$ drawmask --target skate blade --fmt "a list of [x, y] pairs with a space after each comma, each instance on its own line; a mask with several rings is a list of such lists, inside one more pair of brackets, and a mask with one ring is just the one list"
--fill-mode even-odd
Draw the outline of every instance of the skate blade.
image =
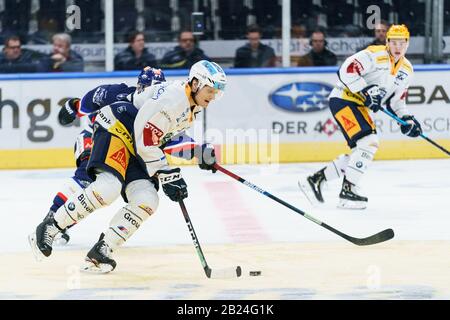
[[307, 180], [306, 179], [302, 179], [298, 181], [298, 185], [301, 191], [309, 202], [310, 202], [311, 205], [315, 207], [319, 205], [319, 202], [315, 196], [314, 192], [311, 188]]
[[337, 208], [341, 209], [354, 210], [362, 210], [366, 209], [367, 205], [367, 202], [361, 201], [355, 201], [343, 200], [341, 199], [337, 207]]
[[105, 274], [110, 272], [113, 271], [113, 267], [111, 265], [107, 264], [99, 264], [97, 265], [89, 260], [85, 260], [85, 264], [80, 268], [80, 271], [87, 273], [94, 274]]
[[28, 241], [32, 251], [34, 257], [37, 262], [41, 262], [45, 257], [42, 253], [37, 246], [36, 239], [36, 233], [33, 233], [28, 236]]

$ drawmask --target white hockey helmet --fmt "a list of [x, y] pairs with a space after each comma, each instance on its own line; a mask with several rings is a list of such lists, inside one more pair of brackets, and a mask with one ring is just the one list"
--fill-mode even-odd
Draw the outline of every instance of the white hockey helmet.
[[189, 73], [189, 77], [188, 81], [191, 82], [194, 78], [198, 80], [199, 85], [198, 90], [202, 89], [206, 85], [216, 89], [215, 100], [220, 99], [223, 95], [226, 85], [226, 76], [222, 68], [216, 63], [205, 60], [202, 60], [195, 63], [191, 68]]

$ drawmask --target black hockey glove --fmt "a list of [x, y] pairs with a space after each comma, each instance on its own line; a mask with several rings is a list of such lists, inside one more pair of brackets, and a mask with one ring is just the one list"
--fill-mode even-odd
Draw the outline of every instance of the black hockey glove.
[[415, 137], [419, 136], [422, 132], [422, 129], [420, 123], [411, 115], [406, 115], [401, 118], [401, 119], [407, 123], [405, 124], [400, 126], [401, 132], [406, 135], [410, 137]]
[[198, 157], [198, 161], [200, 169], [205, 170], [210, 170], [214, 173], [218, 170], [213, 166], [216, 162], [215, 152], [214, 147], [212, 144], [206, 143], [201, 146], [201, 153]]
[[72, 98], [68, 100], [67, 100], [64, 105], [60, 110], [58, 114], [58, 120], [61, 125], [67, 125], [71, 123], [76, 119], [77, 113], [77, 106], [75, 106], [79, 103], [80, 99], [76, 98]]
[[187, 198], [188, 194], [187, 190], [187, 186], [180, 172], [180, 168], [175, 168], [168, 170], [161, 170], [157, 171], [157, 174], [162, 186], [164, 193], [173, 201], [179, 202], [181, 200]]
[[365, 97], [364, 105], [369, 108], [374, 112], [376, 112], [380, 110], [382, 97], [378, 86], [376, 85], [370, 85], [360, 91], [359, 93]]

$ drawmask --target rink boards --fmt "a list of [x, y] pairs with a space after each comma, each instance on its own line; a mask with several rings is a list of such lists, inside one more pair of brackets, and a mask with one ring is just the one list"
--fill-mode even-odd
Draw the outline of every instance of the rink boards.
[[[310, 68], [228, 70], [228, 85], [223, 99], [210, 105], [205, 116], [201, 115], [190, 133], [197, 141], [207, 141], [215, 144], [223, 164], [242, 163], [264, 163], [316, 161], [328, 161], [339, 153], [348, 151], [341, 133], [327, 107], [327, 95], [337, 80], [336, 67]], [[69, 167], [74, 165], [74, 158], [71, 150], [76, 136], [81, 130], [79, 121], [68, 127], [61, 127], [57, 121], [57, 113], [67, 98], [80, 96], [97, 85], [124, 82], [130, 85], [135, 83], [137, 72], [116, 72], [110, 73], [37, 74], [0, 76], [0, 168], [38, 168]], [[422, 124], [425, 134], [450, 149], [450, 116], [448, 110], [450, 102], [450, 88], [444, 80], [450, 76], [450, 66], [415, 66], [415, 76], [407, 98], [408, 108]], [[383, 114], [376, 114], [374, 118], [381, 143], [376, 159], [440, 158], [446, 155], [420, 139], [413, 139], [403, 136], [395, 122]], [[167, 80], [184, 79], [188, 73], [184, 71], [166, 71]]]

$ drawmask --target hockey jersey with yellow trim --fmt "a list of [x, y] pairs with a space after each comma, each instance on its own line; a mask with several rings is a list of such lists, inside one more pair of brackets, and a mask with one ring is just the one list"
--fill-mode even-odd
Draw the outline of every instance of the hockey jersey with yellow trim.
[[371, 46], [347, 58], [341, 66], [338, 72], [339, 80], [330, 94], [329, 99], [334, 97], [362, 104], [364, 103], [364, 99], [358, 92], [370, 85], [378, 85], [382, 95], [382, 105], [389, 105], [396, 114], [401, 117], [409, 113], [406, 107], [405, 102], [408, 87], [411, 82], [413, 75], [413, 68], [410, 62], [404, 57], [395, 63], [387, 50], [386, 46], [381, 45], [377, 46]]
[[135, 144], [137, 153], [145, 163], [149, 175], [153, 176], [155, 172], [161, 169], [167, 168], [168, 164], [163, 151], [160, 147], [168, 142], [177, 134], [183, 132], [192, 127], [195, 116], [203, 109], [199, 106], [197, 106], [191, 97], [190, 87], [183, 81], [164, 82], [151, 89], [153, 96], [148, 96], [144, 99], [145, 103], [140, 107], [134, 123]]

